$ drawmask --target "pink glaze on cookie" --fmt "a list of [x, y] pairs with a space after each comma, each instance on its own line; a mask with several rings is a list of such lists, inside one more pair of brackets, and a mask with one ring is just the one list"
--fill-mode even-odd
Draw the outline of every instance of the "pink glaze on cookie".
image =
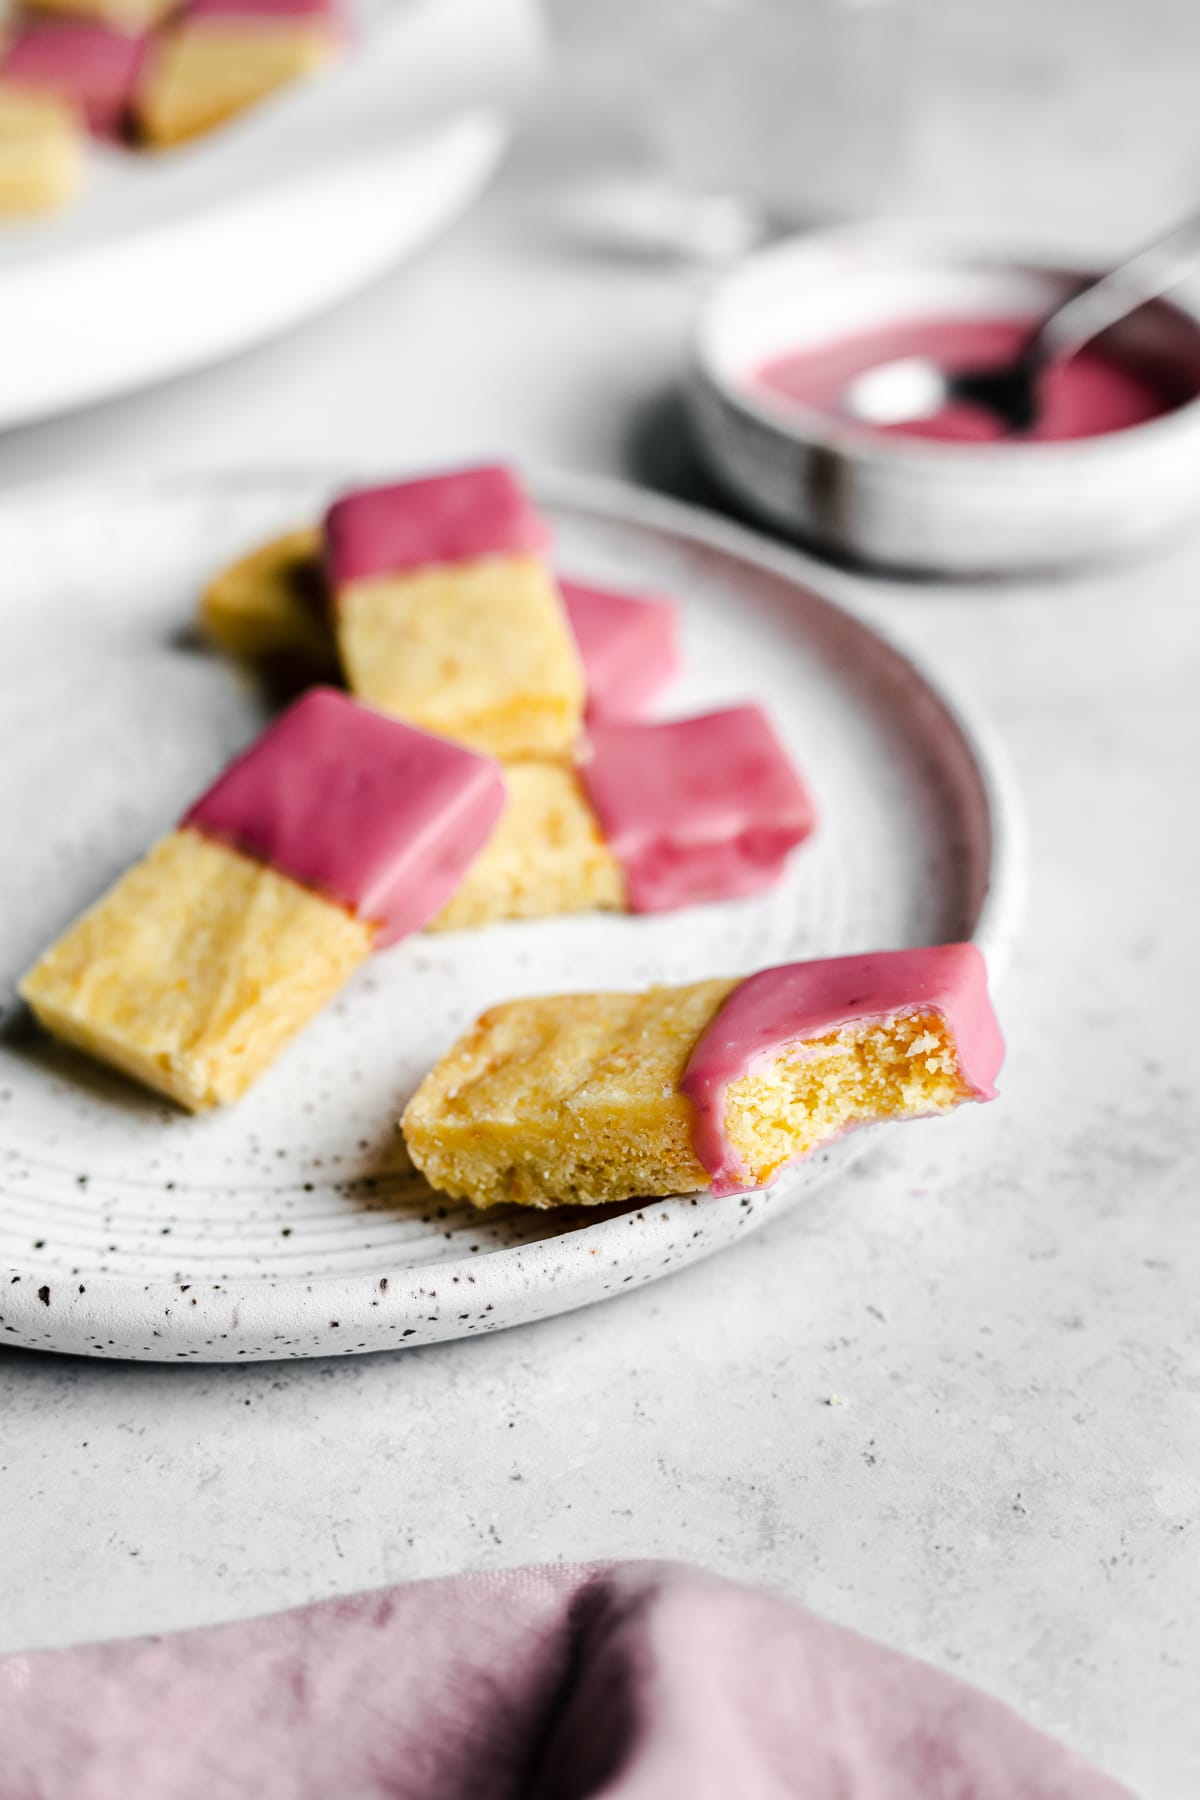
[[501, 770], [492, 760], [379, 713], [332, 689], [314, 689], [290, 708], [230, 767], [187, 813], [180, 824], [227, 843], [334, 900], [379, 927], [378, 947], [390, 944], [425, 924], [447, 902], [501, 815], [507, 797]]
[[546, 552], [550, 533], [529, 501], [515, 475], [501, 466], [482, 467], [351, 493], [334, 503], [327, 516], [325, 529], [329, 575], [334, 592], [352, 582], [405, 573], [427, 566], [452, 564], [493, 556], [534, 556]]
[[712, 1192], [718, 1195], [744, 1191], [750, 1177], [725, 1132], [725, 1099], [727, 1088], [761, 1063], [850, 1024], [889, 1018], [916, 1011], [939, 1013], [954, 1036], [959, 1075], [977, 1101], [995, 1099], [995, 1079], [1004, 1059], [1004, 1043], [988, 992], [986, 964], [976, 945], [961, 943], [790, 964], [762, 971], [746, 979], [731, 994], [694, 1047], [680, 1088], [694, 1108], [693, 1140], [698, 1159], [713, 1176]]
[[816, 822], [813, 802], [762, 709], [750, 705], [665, 724], [598, 723], [591, 732], [591, 758], [579, 771], [608, 844], [626, 871], [631, 909], [641, 912], [660, 911], [757, 892], [779, 878], [788, 853], [808, 836]]
[[123, 126], [145, 53], [146, 39], [97, 24], [49, 21], [20, 24], [0, 56], [0, 81], [20, 87], [54, 94], [78, 109], [93, 134], [115, 137]]
[[249, 22], [277, 20], [283, 21], [321, 19], [337, 20], [339, 10], [335, 0], [191, 0], [185, 15], [189, 23], [198, 19], [243, 19]]
[[559, 586], [584, 669], [588, 696], [588, 716], [593, 719], [629, 720], [638, 718], [678, 673], [681, 665], [677, 609], [670, 600], [657, 596], [634, 596], [562, 579]]
[[185, 15], [189, 21], [198, 18], [244, 18], [249, 24], [260, 20], [292, 20], [296, 18], [325, 18], [336, 21], [339, 10], [335, 0], [192, 0]]

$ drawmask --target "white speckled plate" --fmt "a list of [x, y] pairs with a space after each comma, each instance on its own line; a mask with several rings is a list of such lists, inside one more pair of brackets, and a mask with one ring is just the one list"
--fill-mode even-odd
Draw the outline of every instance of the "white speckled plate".
[[993, 746], [942, 688], [855, 612], [818, 592], [852, 594], [854, 584], [726, 524], [630, 490], [556, 478], [535, 485], [558, 530], [560, 567], [580, 575], [671, 591], [683, 602], [687, 674], [669, 700], [676, 712], [754, 696], [767, 702], [817, 793], [823, 824], [770, 896], [655, 918], [581, 917], [411, 940], [376, 958], [237, 1109], [195, 1120], [38, 1036], [15, 999], [15, 980], [42, 947], [174, 818], [265, 718], [254, 686], [195, 642], [189, 627], [199, 583], [226, 558], [281, 528], [316, 516], [336, 480], [296, 475], [35, 491], [0, 502], [0, 855], [5, 873], [0, 931], [0, 1269], [0, 1339], [13, 1344], [109, 1357], [222, 1360], [356, 1353], [488, 1331], [579, 1306], [680, 1267], [788, 1208], [868, 1146], [870, 1132], [849, 1138], [754, 1198], [688, 1198], [597, 1216], [489, 1213], [442, 1201], [406, 1168], [395, 1120], [418, 1078], [483, 1006], [514, 994], [680, 980], [827, 953], [976, 936], [996, 965], [1014, 931], [1021, 879], [1012, 798]]

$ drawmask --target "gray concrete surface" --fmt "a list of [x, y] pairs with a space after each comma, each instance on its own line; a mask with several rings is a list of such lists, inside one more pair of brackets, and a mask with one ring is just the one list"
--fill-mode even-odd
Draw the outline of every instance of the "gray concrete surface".
[[[188, 1625], [413, 1576], [541, 1559], [658, 1554], [693, 1558], [798, 1595], [817, 1608], [989, 1686], [1156, 1800], [1190, 1800], [1200, 1789], [1200, 1325], [1200, 1142], [1196, 927], [1200, 543], [1133, 567], [1012, 589], [877, 589], [890, 608], [972, 685], [1007, 738], [1027, 795], [1035, 856], [1029, 923], [1002, 998], [1011, 1053], [1001, 1102], [977, 1117], [901, 1136], [802, 1214], [670, 1282], [589, 1312], [484, 1341], [369, 1361], [214, 1370], [91, 1365], [11, 1352], [0, 1357], [0, 1649]], [[665, 406], [697, 280], [689, 272], [567, 245], [549, 223], [547, 185], [601, 154], [602, 138], [571, 137], [560, 106], [537, 122], [487, 206], [422, 261], [326, 320], [214, 373], [0, 442], [0, 479], [352, 458], [384, 468], [484, 451], [611, 472], [631, 467], [679, 488], [692, 480]], [[940, 77], [907, 193], [911, 205], [1015, 215], [1119, 238], [1195, 197], [1200, 10], [1188, 4], [982, 6], [946, 8]]]

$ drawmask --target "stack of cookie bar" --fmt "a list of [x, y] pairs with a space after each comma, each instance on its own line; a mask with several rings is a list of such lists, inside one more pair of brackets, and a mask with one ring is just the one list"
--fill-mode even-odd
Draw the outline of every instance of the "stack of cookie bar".
[[279, 89], [322, 68], [337, 55], [344, 35], [332, 0], [144, 0], [29, 0], [0, 36], [0, 216], [53, 212], [73, 199], [84, 177], [86, 137], [158, 148], [176, 145], [216, 128]]
[[[40, 959], [21, 992], [49, 1031], [195, 1110], [237, 1100], [366, 959], [423, 927], [444, 932], [589, 910], [660, 912], [753, 895], [772, 885], [816, 824], [812, 799], [763, 711], [751, 704], [661, 723], [645, 715], [680, 666], [676, 610], [669, 600], [560, 581], [551, 568], [549, 531], [511, 470], [486, 466], [344, 494], [315, 527], [258, 547], [211, 583], [200, 611], [207, 634], [239, 659], [287, 663], [292, 680], [315, 681], [183, 815], [179, 823]], [[685, 988], [510, 1003], [489, 1013], [423, 1082], [403, 1120], [412, 1158], [439, 1188], [479, 1203], [602, 1203], [638, 1195], [762, 1185], [790, 1160], [859, 1122], [936, 1113], [991, 1094], [1002, 1051], [978, 952], [963, 944], [790, 966], [741, 981], [707, 979]]]

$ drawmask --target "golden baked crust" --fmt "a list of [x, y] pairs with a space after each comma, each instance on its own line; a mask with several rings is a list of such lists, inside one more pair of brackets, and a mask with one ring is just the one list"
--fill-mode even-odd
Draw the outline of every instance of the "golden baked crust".
[[438, 931], [479, 927], [503, 920], [544, 917], [579, 911], [626, 910], [626, 881], [623, 869], [606, 844], [574, 770], [558, 763], [526, 762], [506, 765], [507, 805], [496, 830], [449, 903], [428, 928]]
[[317, 527], [295, 529], [253, 550], [223, 570], [210, 583], [202, 597], [199, 619], [202, 630], [217, 646], [231, 656], [248, 661], [283, 659], [308, 666], [315, 681], [338, 671], [338, 657], [326, 601], [320, 587], [321, 532]]
[[84, 169], [83, 136], [73, 109], [55, 97], [0, 83], [0, 216], [31, 216], [59, 210], [74, 198], [82, 184]]
[[585, 695], [582, 668], [557, 587], [540, 558], [497, 556], [348, 584], [336, 598], [336, 631], [348, 684], [357, 697], [409, 722], [505, 760], [520, 758], [571, 759], [580, 735]]
[[278, 872], [190, 830], [179, 830], [162, 839], [51, 947], [20, 983], [20, 992], [44, 1026], [57, 1037], [196, 1111], [238, 1099], [371, 953], [375, 928]]
[[326, 20], [305, 18], [204, 20], [190, 25], [186, 18], [177, 26], [168, 28], [154, 44], [136, 99], [135, 114], [140, 137], [151, 146], [169, 147], [211, 131], [284, 87], [325, 67], [336, 54], [336, 40]]
[[692, 1047], [736, 982], [715, 980], [643, 993], [591, 994], [519, 1001], [491, 1008], [425, 1079], [404, 1112], [403, 1129], [412, 1159], [436, 1188], [484, 1207], [509, 1201], [540, 1208], [566, 1204], [600, 1204], [643, 1195], [677, 1194], [708, 1186], [710, 1179], [691, 1146], [691, 1106], [678, 1090]]

